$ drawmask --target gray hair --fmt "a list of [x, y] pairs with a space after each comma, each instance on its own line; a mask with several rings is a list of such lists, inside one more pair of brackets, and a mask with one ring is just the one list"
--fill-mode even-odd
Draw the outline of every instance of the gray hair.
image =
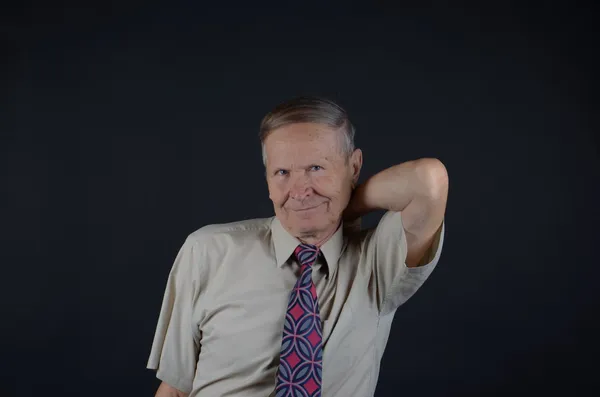
[[347, 160], [355, 149], [354, 141], [355, 129], [348, 117], [347, 113], [341, 106], [330, 100], [317, 97], [297, 97], [278, 105], [264, 117], [260, 125], [259, 137], [261, 142], [263, 164], [266, 164], [265, 141], [272, 131], [284, 126], [296, 123], [310, 122], [324, 124], [342, 132], [342, 150]]

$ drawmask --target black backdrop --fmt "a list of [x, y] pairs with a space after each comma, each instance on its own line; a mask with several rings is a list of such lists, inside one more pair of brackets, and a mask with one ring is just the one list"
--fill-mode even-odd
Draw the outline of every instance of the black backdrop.
[[[203, 225], [273, 214], [263, 177], [257, 130], [262, 115], [278, 102], [300, 94], [323, 95], [339, 101], [349, 111], [357, 129], [357, 143], [364, 151], [364, 178], [392, 164], [424, 156], [438, 157], [446, 164], [450, 177], [446, 240], [440, 265], [422, 289], [398, 311], [382, 366], [377, 395], [461, 396], [569, 390], [570, 395], [584, 395], [583, 387], [595, 381], [599, 300], [597, 295], [598, 187], [597, 95], [593, 96], [593, 11], [583, 3], [576, 7], [517, 8], [507, 5], [476, 9], [463, 7], [395, 8], [389, 5], [302, 3], [236, 6], [231, 4], [99, 2], [11, 7], [0, 13], [2, 40], [1, 139], [1, 302], [0, 396], [53, 395], [114, 396], [151, 396], [159, 383], [145, 367], [168, 271], [185, 236]], [[374, 225], [380, 213], [367, 217], [366, 225]]]

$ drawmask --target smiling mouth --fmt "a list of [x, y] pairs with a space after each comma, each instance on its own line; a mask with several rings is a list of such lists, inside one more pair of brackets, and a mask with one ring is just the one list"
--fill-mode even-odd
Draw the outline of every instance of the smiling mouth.
[[310, 207], [299, 209], [291, 209], [292, 211], [299, 212], [303, 212], [308, 211], [312, 209], [314, 209], [320, 206], [325, 203], [323, 203]]

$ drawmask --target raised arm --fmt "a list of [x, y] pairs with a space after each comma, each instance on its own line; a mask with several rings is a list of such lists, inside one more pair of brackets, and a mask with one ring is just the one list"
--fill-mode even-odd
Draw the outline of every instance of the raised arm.
[[373, 210], [383, 210], [401, 212], [402, 216], [402, 222], [406, 236], [407, 248], [406, 265], [411, 268], [419, 265], [424, 255], [431, 246], [442, 224], [444, 217], [448, 192], [448, 175], [445, 167], [439, 160], [432, 158], [423, 158], [417, 160], [405, 162], [386, 169], [374, 175], [356, 188], [344, 215], [345, 221], [352, 221]]

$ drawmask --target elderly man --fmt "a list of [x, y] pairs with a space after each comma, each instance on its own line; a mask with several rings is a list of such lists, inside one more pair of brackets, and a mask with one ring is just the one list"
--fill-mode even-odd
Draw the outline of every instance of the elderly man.
[[[380, 364], [396, 309], [410, 298], [425, 281], [439, 260], [444, 234], [444, 217], [448, 188], [447, 170], [439, 160], [428, 158], [405, 162], [382, 171], [356, 187], [362, 164], [362, 152], [354, 147], [354, 128], [343, 109], [332, 101], [316, 98], [297, 98], [278, 106], [263, 119], [260, 131], [269, 195], [274, 207], [275, 217], [204, 226], [188, 236], [175, 260], [168, 281], [148, 364], [162, 382], [155, 396], [241, 396], [245, 397], [320, 396], [330, 397], [373, 396], [378, 378]], [[361, 216], [372, 210], [386, 210], [376, 228], [361, 230], [356, 225]]]

